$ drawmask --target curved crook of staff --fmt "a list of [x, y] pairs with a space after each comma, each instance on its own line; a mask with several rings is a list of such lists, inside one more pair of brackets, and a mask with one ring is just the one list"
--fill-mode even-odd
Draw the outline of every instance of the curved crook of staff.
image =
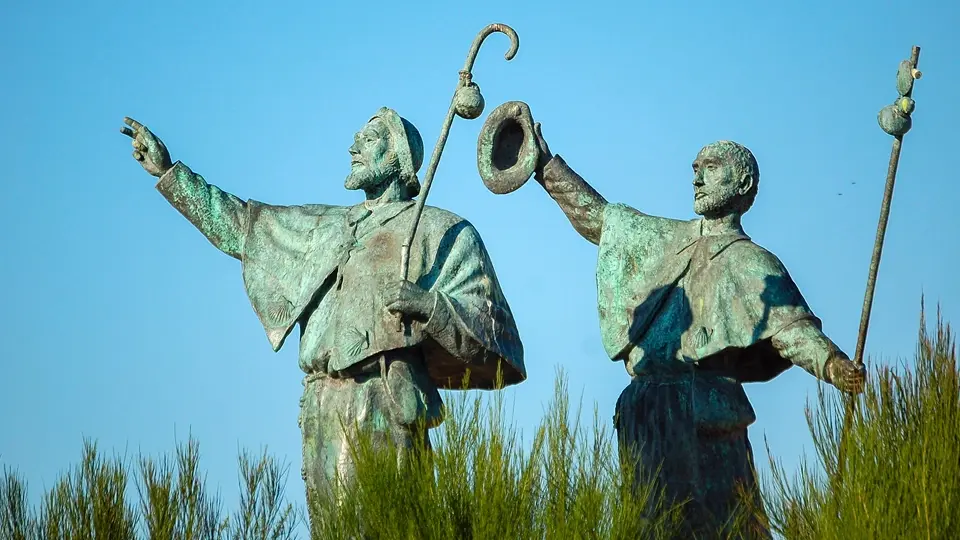
[[[484, 102], [478, 86], [472, 82], [472, 69], [481, 45], [488, 36], [497, 32], [505, 34], [511, 39], [511, 45], [504, 58], [508, 61], [515, 57], [519, 47], [519, 39], [517, 34], [508, 24], [494, 23], [483, 28], [475, 38], [468, 54], [463, 68], [459, 73], [459, 80], [434, 150], [429, 163], [416, 205], [411, 228], [402, 245], [401, 252], [401, 279], [407, 280], [409, 272], [410, 251], [430, 188], [455, 115], [468, 119], [478, 118], [483, 110]], [[403, 322], [402, 317], [399, 321], [402, 330]]]
[[499, 32], [507, 35], [511, 41], [511, 46], [504, 56], [507, 61], [513, 60], [519, 48], [519, 39], [517, 34], [512, 28], [507, 25], [499, 23], [495, 23], [487, 26], [475, 38], [464, 65], [463, 71], [468, 73], [471, 72], [478, 52], [483, 42], [490, 34]]

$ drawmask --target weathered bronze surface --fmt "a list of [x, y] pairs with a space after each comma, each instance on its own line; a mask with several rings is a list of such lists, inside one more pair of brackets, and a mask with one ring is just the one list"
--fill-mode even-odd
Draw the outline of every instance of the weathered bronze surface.
[[[305, 374], [299, 421], [303, 437], [303, 476], [310, 495], [328, 494], [334, 478], [351, 481], [352, 464], [341, 422], [372, 431], [375, 441], [396, 442], [402, 454], [428, 438], [427, 429], [438, 425], [444, 418], [439, 388], [460, 389], [469, 371], [469, 388], [492, 389], [499, 368], [506, 386], [526, 379], [521, 341], [509, 306], [503, 295], [491, 261], [478, 232], [465, 219], [445, 210], [428, 206], [417, 208], [413, 199], [421, 192], [417, 172], [423, 162], [423, 145], [418, 129], [391, 109], [382, 108], [358, 131], [350, 148], [351, 168], [344, 187], [365, 192], [366, 200], [351, 207], [326, 205], [278, 206], [238, 198], [209, 183], [181, 162], [173, 163], [165, 146], [149, 129], [129, 117], [121, 131], [133, 139], [134, 158], [156, 178], [158, 191], [218, 249], [240, 261], [246, 292], [274, 350], [279, 350], [295, 326], [300, 328], [299, 365]], [[407, 279], [400, 279], [401, 248], [409, 242]], [[398, 315], [410, 324], [402, 329], [396, 325]]]
[[[685, 221], [648, 215], [623, 204], [609, 203], [548, 147], [538, 124], [534, 125], [538, 146], [535, 177], [565, 213], [577, 233], [600, 248], [596, 275], [602, 343], [611, 359], [623, 363], [632, 381], [618, 399], [614, 420], [622, 456], [637, 464], [638, 479], [653, 476], [675, 502], [688, 500], [686, 521], [691, 530], [712, 536], [744, 500], [743, 494], [758, 496], [752, 452], [746, 430], [756, 417], [741, 384], [769, 380], [794, 364], [848, 392], [861, 392], [865, 374], [821, 330], [821, 326], [778, 257], [753, 242], [741, 227], [741, 217], [754, 202], [760, 178], [758, 165], [750, 150], [733, 141], [720, 141], [704, 147], [692, 162], [694, 209], [699, 218]], [[482, 139], [477, 153], [490, 157], [503, 149]], [[756, 536], [767, 537], [769, 533], [758, 515], [753, 525]]]
[[478, 139], [477, 161], [479, 174], [486, 187], [492, 192], [498, 194], [506, 194], [520, 188], [534, 174], [539, 156], [532, 118], [528, 105], [522, 102], [508, 102], [501, 105], [491, 112], [481, 129]]

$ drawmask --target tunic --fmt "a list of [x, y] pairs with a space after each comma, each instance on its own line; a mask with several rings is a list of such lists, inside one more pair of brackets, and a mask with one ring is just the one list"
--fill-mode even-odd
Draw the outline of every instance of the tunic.
[[[625, 205], [608, 203], [557, 156], [547, 164], [540, 180], [580, 234], [599, 246], [597, 269], [598, 310], [603, 347], [612, 361], [622, 361], [632, 380], [617, 402], [614, 420], [623, 457], [636, 459], [638, 481], [653, 478], [675, 502], [689, 499], [686, 516], [691, 530], [707, 530], [730, 517], [743, 492], [759, 497], [747, 428], [756, 418], [741, 383], [767, 381], [796, 364], [822, 380], [828, 359], [847, 357], [822, 333], [820, 325], [785, 268], [773, 254], [752, 242], [739, 228], [716, 235], [702, 235], [702, 219], [684, 221], [647, 215]], [[769, 534], [757, 524], [759, 537]]]
[[385, 203], [371, 209], [364, 204], [348, 207], [325, 205], [279, 206], [242, 200], [210, 184], [178, 161], [159, 181], [156, 189], [220, 250], [241, 261], [244, 287], [274, 351], [280, 350], [295, 325], [300, 327], [299, 365], [305, 374], [300, 419], [304, 442], [304, 474], [308, 490], [324, 490], [335, 475], [351, 476], [347, 442], [339, 421], [354, 422], [372, 430], [375, 439], [399, 443], [401, 450], [427, 438], [416, 426], [434, 427], [442, 421], [443, 410], [438, 388], [495, 388], [499, 372], [504, 386], [519, 383], [526, 378], [521, 341], [512, 314], [480, 236], [469, 222], [445, 210], [425, 206], [411, 252], [408, 280], [437, 295], [432, 316], [426, 321], [409, 321], [407, 331], [399, 331], [398, 318], [385, 310], [383, 286], [400, 278], [400, 248], [412, 225], [414, 201]]

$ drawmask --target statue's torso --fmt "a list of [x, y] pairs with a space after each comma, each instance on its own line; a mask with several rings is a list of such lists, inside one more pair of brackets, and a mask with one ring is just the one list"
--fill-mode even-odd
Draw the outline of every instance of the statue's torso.
[[[728, 362], [731, 374], [740, 381], [767, 380], [786, 368], [783, 360], [773, 350], [769, 355], [764, 341], [798, 320], [814, 318], [786, 270], [774, 255], [754, 243], [741, 230], [715, 235], [702, 235], [698, 221], [685, 222], [645, 215], [622, 205], [611, 205], [606, 212], [598, 266], [598, 297], [604, 345], [611, 359], [624, 361], [628, 372], [633, 376], [645, 371], [669, 369], [690, 369], [690, 365], [710, 363], [722, 353]], [[739, 362], [738, 350], [751, 358], [749, 363]]]
[[[300, 366], [304, 372], [344, 370], [380, 352], [403, 348], [408, 341], [398, 329], [398, 318], [386, 311], [382, 295], [385, 285], [400, 279], [400, 257], [402, 244], [409, 233], [414, 213], [413, 201], [404, 203], [390, 203], [370, 211], [361, 204], [350, 208], [342, 219], [343, 232], [339, 246], [321, 246], [321, 249], [336, 249], [337, 267], [318, 292], [314, 305], [309, 307], [301, 324]], [[418, 229], [417, 240], [411, 248], [411, 264], [408, 279], [415, 282], [422, 277], [422, 261], [432, 264], [437, 255], [427, 247], [439, 229], [445, 229], [444, 219], [437, 220], [430, 218], [453, 216], [445, 211], [426, 207]]]
[[[725, 314], [718, 312], [715, 300], [718, 288], [722, 287], [729, 262], [722, 252], [713, 258], [709, 245], [715, 239], [701, 236], [691, 245], [676, 256], [684, 263], [685, 268], [675, 284], [669, 290], [644, 333], [639, 346], [632, 349], [626, 359], [625, 366], [630, 374], [639, 374], [645, 371], [660, 371], [669, 370], [688, 371], [698, 362], [710, 354], [708, 346], [717, 328], [722, 328]], [[666, 264], [676, 264], [676, 260]]]

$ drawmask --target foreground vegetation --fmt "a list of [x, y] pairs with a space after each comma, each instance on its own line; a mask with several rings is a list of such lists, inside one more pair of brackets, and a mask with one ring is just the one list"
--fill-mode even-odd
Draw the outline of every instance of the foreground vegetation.
[[[432, 458], [398, 464], [393, 454], [375, 451], [360, 437], [355, 449], [360, 482], [337, 493], [341, 504], [312, 501], [317, 519], [314, 538], [444, 539], [449, 538], [654, 538], [668, 536], [679, 529], [679, 508], [663, 505], [654, 490], [630, 491], [633, 479], [622, 473], [612, 435], [595, 414], [591, 430], [580, 421], [580, 410], [570, 410], [564, 379], [560, 376], [555, 397], [529, 445], [525, 445], [507, 418], [501, 395], [451, 394], [447, 421], [435, 434]], [[841, 437], [845, 404], [833, 390], [824, 390], [806, 412], [817, 455], [790, 474], [771, 457], [772, 474], [763, 487], [767, 513], [774, 531], [787, 538], [947, 538], [960, 522], [960, 382], [953, 336], [938, 314], [936, 333], [928, 334], [923, 318], [914, 365], [873, 370], [866, 393], [859, 401], [847, 438]], [[265, 454], [240, 456], [241, 497], [239, 507], [230, 515], [201, 478], [196, 442], [191, 439], [167, 459], [141, 458], [133, 465], [116, 458], [104, 458], [93, 443], [85, 444], [82, 462], [44, 495], [38, 509], [29, 506], [26, 484], [16, 472], [5, 468], [0, 483], [0, 539], [292, 539], [307, 513], [285, 501], [286, 468]], [[649, 503], [659, 509], [651, 519], [637, 520], [638, 510]], [[838, 466], [841, 442], [845, 458]], [[734, 523], [725, 535], [733, 536]]]
[[[788, 538], [846, 539], [863, 538], [955, 538], [960, 528], [960, 385], [954, 336], [937, 311], [936, 332], [928, 333], [923, 315], [913, 367], [902, 363], [898, 368], [883, 367], [872, 371], [868, 389], [859, 401], [846, 441], [841, 437], [844, 404], [837, 394], [827, 391], [819, 395], [817, 406], [807, 408], [808, 423], [816, 451], [816, 461], [804, 461], [795, 474], [790, 475], [771, 458], [773, 474], [765, 493], [771, 516], [777, 529]], [[838, 468], [841, 446], [845, 457]]]
[[[661, 495], [649, 487], [636, 491], [630, 489], [633, 477], [622, 473], [613, 438], [595, 412], [590, 433], [580, 421], [581, 410], [570, 411], [564, 377], [559, 376], [554, 400], [547, 405], [545, 417], [527, 448], [506, 418], [502, 394], [491, 394], [488, 401], [463, 393], [452, 395], [443, 429], [438, 432], [428, 459], [413, 459], [398, 466], [394, 452], [375, 451], [361, 434], [354, 452], [360, 481], [334, 493], [340, 504], [313, 501], [315, 538], [350, 538], [363, 534], [370, 538], [438, 540], [456, 538], [497, 539], [654, 538], [668, 536], [681, 529], [679, 508], [666, 506]], [[637, 520], [638, 510], [648, 505], [654, 509], [649, 519]]]
[[[209, 489], [200, 473], [198, 445], [191, 439], [176, 449], [175, 455], [157, 460], [142, 456], [134, 466], [117, 457], [105, 458], [93, 443], [85, 442], [81, 462], [72, 472], [63, 475], [43, 497], [39, 510], [29, 507], [26, 481], [6, 467], [0, 483], [0, 537], [4, 540], [121, 540], [145, 538], [152, 540], [212, 540], [241, 539], [285, 540], [294, 538], [294, 530], [300, 514], [293, 505], [285, 501], [286, 468], [265, 453], [256, 458], [246, 452], [240, 455], [239, 462], [241, 493], [239, 506], [231, 516], [225, 513], [218, 494]], [[136, 497], [132, 499], [129, 484], [135, 485]], [[131, 478], [131, 468], [136, 476]]]

